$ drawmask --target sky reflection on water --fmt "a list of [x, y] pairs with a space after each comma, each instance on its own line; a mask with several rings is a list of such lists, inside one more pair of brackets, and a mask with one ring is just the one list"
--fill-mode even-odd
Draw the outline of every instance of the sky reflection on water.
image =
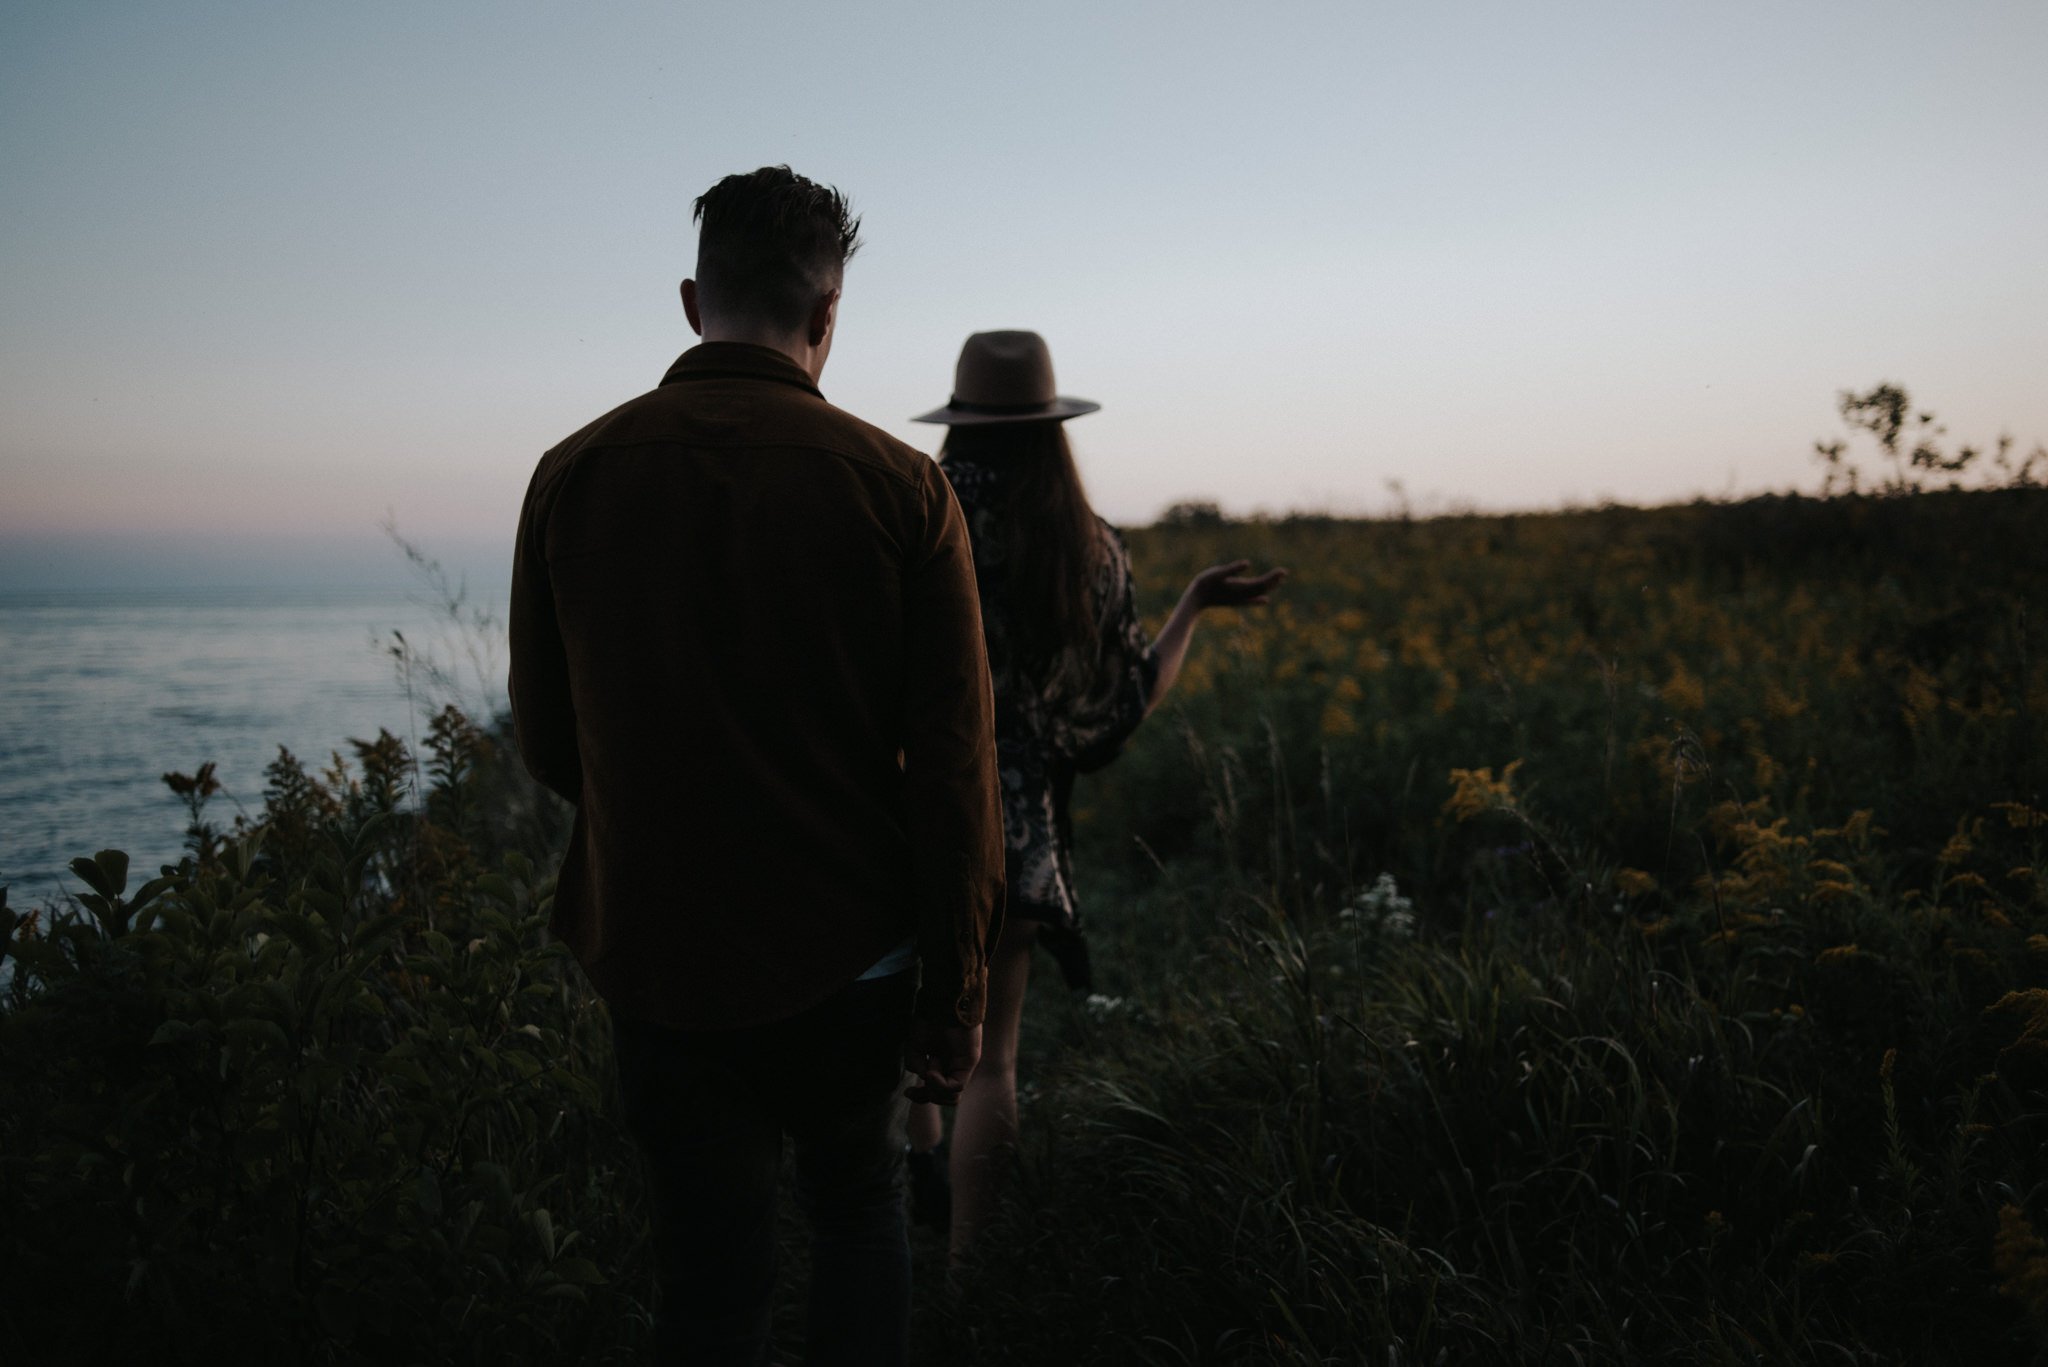
[[[406, 690], [389, 648], [392, 630], [446, 665], [462, 658], [462, 644], [434, 612], [402, 591], [215, 591], [0, 595], [0, 882], [11, 886], [10, 904], [24, 909], [73, 887], [67, 861], [110, 845], [129, 852], [136, 885], [179, 855], [184, 814], [160, 776], [213, 760], [226, 789], [211, 812], [221, 824], [262, 807], [263, 769], [284, 745], [311, 767], [324, 768], [350, 737], [373, 737], [381, 726], [412, 740]], [[415, 670], [415, 699], [429, 694]]]

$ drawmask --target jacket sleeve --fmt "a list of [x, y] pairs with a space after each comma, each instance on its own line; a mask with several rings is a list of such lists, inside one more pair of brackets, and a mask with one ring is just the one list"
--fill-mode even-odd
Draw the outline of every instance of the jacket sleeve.
[[545, 528], [555, 481], [548, 479], [552, 462], [544, 460], [530, 485], [521, 512], [515, 548], [509, 615], [510, 663], [508, 689], [516, 739], [525, 767], [536, 780], [573, 803], [580, 802], [582, 774], [566, 649], [560, 632], [545, 551]]
[[979, 1025], [985, 1012], [987, 964], [1003, 915], [1004, 846], [993, 722], [994, 707], [967, 526], [952, 490], [935, 463], [925, 462], [921, 491], [923, 534], [905, 566], [905, 675], [904, 766], [907, 815], [923, 976], [917, 1008], [920, 1017], [942, 1024]]

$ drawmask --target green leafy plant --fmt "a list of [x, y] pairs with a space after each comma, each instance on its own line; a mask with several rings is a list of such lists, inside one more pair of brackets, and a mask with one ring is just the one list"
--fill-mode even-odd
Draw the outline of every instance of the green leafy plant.
[[8, 922], [12, 976], [0, 1025], [0, 1129], [6, 1152], [0, 1273], [9, 1287], [6, 1334], [35, 1360], [561, 1362], [628, 1354], [643, 1316], [631, 1284], [640, 1232], [633, 1158], [605, 1109], [607, 1025], [596, 1000], [544, 931], [551, 886], [528, 855], [509, 851], [486, 869], [472, 840], [486, 804], [475, 783], [491, 742], [452, 710], [434, 718], [423, 811], [403, 805], [410, 758], [391, 736], [356, 746], [362, 767], [315, 778], [281, 754], [263, 818], [222, 840], [203, 821], [205, 784], [173, 778], [193, 817], [193, 855], [127, 897], [127, 858], [116, 850], [73, 862], [91, 921], [57, 911], [45, 927]]

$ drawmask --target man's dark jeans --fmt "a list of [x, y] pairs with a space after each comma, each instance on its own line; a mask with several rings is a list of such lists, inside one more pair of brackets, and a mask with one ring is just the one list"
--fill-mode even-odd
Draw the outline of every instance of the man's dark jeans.
[[645, 1158], [652, 1192], [657, 1286], [655, 1341], [657, 1363], [754, 1367], [766, 1362], [776, 1267], [777, 1178], [785, 1132], [794, 1140], [799, 1195], [813, 1238], [806, 1363], [900, 1365], [907, 1350], [910, 1264], [900, 1185], [901, 1151], [890, 1133], [916, 985], [915, 971], [854, 983], [814, 1008], [771, 1025], [719, 1032], [678, 1031], [614, 1014], [616, 1058], [626, 1122]]

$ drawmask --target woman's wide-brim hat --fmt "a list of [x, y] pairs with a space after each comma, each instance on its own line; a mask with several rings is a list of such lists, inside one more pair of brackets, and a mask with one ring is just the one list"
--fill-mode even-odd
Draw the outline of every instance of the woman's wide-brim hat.
[[1031, 331], [1009, 330], [974, 333], [965, 341], [958, 360], [952, 400], [945, 406], [912, 419], [918, 422], [953, 425], [1059, 421], [1097, 411], [1101, 406], [1093, 401], [1057, 395], [1049, 349], [1041, 336]]

